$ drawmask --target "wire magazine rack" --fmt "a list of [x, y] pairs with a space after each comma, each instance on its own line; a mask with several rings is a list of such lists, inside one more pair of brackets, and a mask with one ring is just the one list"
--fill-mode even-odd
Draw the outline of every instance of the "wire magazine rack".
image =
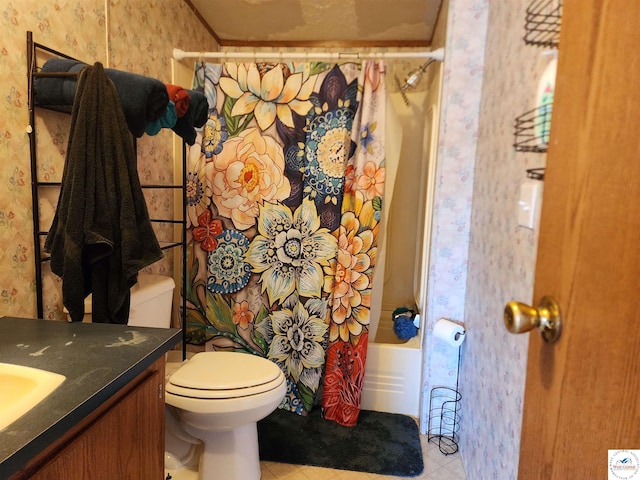
[[455, 388], [443, 386], [432, 388], [430, 395], [428, 427], [427, 432], [427, 442], [436, 444], [442, 454], [447, 455], [455, 454], [458, 450], [458, 444], [459, 438], [458, 433], [460, 421], [460, 402], [462, 397], [458, 389], [460, 364], [461, 360], [461, 352], [462, 348], [458, 346], [458, 364]]
[[431, 390], [430, 399], [430, 405], [428, 427], [428, 442], [438, 445], [439, 451], [445, 455], [450, 455], [458, 452], [458, 443], [459, 439], [458, 434], [460, 420], [459, 411], [459, 404], [461, 399], [461, 395], [456, 389], [449, 387], [436, 387]]

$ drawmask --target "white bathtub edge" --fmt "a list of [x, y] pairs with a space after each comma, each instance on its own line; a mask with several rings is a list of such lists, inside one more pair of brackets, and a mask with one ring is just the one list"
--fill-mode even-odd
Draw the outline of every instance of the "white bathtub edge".
[[416, 336], [404, 343], [382, 343], [370, 342], [368, 346], [367, 357], [361, 402], [361, 409], [409, 415], [418, 418], [419, 414], [420, 389], [422, 365], [421, 337], [420, 332]]

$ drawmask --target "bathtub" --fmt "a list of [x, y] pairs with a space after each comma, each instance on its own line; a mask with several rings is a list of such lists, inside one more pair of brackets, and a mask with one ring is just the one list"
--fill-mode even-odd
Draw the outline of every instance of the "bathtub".
[[405, 342], [399, 339], [393, 331], [391, 318], [392, 312], [383, 310], [380, 314], [380, 318], [374, 341], [369, 340], [361, 404], [361, 409], [409, 415], [417, 418], [419, 416], [422, 364], [421, 341], [421, 330], [418, 335]]
[[399, 340], [393, 330], [392, 312], [399, 307], [415, 308], [424, 312], [427, 283], [431, 208], [435, 162], [425, 160], [434, 157], [437, 145], [437, 113], [435, 105], [427, 106], [427, 92], [407, 93], [410, 107], [406, 106], [400, 94], [394, 93], [388, 95], [385, 154], [385, 193], [377, 263], [372, 283], [368, 349], [361, 403], [362, 409], [403, 414], [419, 418], [423, 367], [422, 332], [408, 341]]

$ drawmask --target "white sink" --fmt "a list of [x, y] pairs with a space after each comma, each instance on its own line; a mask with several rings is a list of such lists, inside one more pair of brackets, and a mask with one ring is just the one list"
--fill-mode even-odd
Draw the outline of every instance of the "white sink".
[[26, 413], [55, 390], [58, 386], [62, 384], [66, 377], [62, 375], [39, 369], [12, 364], [0, 363], [0, 431]]

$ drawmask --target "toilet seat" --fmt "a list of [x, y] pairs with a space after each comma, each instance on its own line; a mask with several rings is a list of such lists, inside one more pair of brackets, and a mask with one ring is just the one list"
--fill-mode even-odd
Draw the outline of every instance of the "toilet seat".
[[194, 356], [169, 377], [166, 386], [166, 392], [177, 396], [199, 399], [229, 399], [245, 397], [262, 394], [278, 388], [284, 380], [284, 375], [278, 366], [268, 359], [245, 353], [231, 352], [200, 352]]

